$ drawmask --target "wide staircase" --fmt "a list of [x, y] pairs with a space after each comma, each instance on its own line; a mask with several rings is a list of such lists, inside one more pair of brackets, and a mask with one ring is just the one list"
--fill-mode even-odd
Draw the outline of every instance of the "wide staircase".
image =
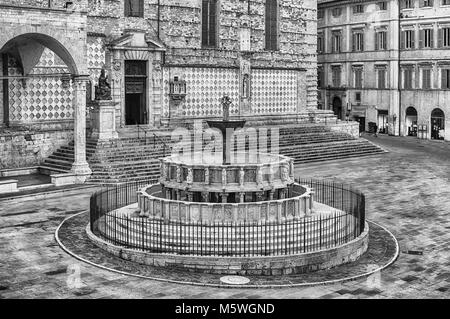
[[[159, 159], [170, 154], [172, 145], [168, 134], [156, 135], [152, 133], [147, 137], [142, 136], [138, 137], [126, 136], [116, 140], [106, 141], [98, 141], [87, 138], [87, 158], [93, 173], [89, 180], [90, 183], [101, 184], [112, 184], [157, 179], [159, 175]], [[297, 166], [308, 163], [382, 154], [384, 150], [365, 139], [357, 139], [345, 133], [331, 132], [327, 126], [323, 125], [312, 124], [279, 127], [279, 153], [294, 158]], [[74, 158], [74, 147], [72, 142], [68, 146], [64, 146], [59, 149], [47, 159], [42, 167], [52, 173], [61, 173], [70, 171]], [[268, 145], [272, 144], [269, 137]]]

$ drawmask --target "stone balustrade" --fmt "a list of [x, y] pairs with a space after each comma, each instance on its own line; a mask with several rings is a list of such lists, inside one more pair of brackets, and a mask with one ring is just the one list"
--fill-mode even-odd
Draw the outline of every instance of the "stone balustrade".
[[161, 185], [156, 185], [150, 186], [140, 190], [138, 193], [138, 202], [141, 216], [156, 218], [162, 218], [166, 220], [176, 220], [184, 222], [203, 222], [207, 223], [224, 222], [249, 222], [272, 221], [280, 221], [288, 219], [302, 218], [311, 215], [314, 203], [313, 196], [314, 192], [309, 188], [294, 183], [293, 188], [294, 197], [284, 199], [244, 203], [220, 203], [194, 202], [164, 199], [161, 195]]

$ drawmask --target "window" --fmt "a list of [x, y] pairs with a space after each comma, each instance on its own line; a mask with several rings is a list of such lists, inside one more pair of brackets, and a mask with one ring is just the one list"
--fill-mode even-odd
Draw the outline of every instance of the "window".
[[357, 5], [353, 6], [353, 12], [354, 14], [363, 13], [364, 11], [364, 6], [362, 5]]
[[385, 31], [377, 31], [375, 37], [375, 50], [386, 50], [387, 48], [387, 32]]
[[450, 0], [442, 0], [442, 5], [450, 5]]
[[414, 8], [414, 0], [401, 0], [401, 8], [404, 9], [410, 9]]
[[363, 72], [363, 68], [361, 67], [356, 67], [353, 69], [354, 79], [354, 88], [362, 88], [363, 86], [363, 77], [362, 79]]
[[385, 1], [380, 1], [382, 2], [378, 2], [377, 5], [378, 10], [382, 10], [381, 11], [387, 10], [387, 2]]
[[323, 34], [318, 34], [317, 48], [317, 52], [320, 53], [322, 53], [324, 50], [324, 41]]
[[425, 69], [422, 69], [422, 88], [425, 89], [431, 89], [431, 82], [432, 84], [431, 77], [431, 69], [427, 68], [423, 68]]
[[361, 102], [361, 92], [355, 92], [355, 101], [359, 103]]
[[333, 32], [332, 35], [332, 53], [337, 53], [341, 52], [341, 42], [342, 38], [340, 30], [339, 32]]
[[421, 7], [433, 7], [433, 0], [420, 0], [419, 5]]
[[438, 35], [439, 43], [439, 47], [450, 47], [450, 28], [448, 27], [444, 28], [439, 29], [439, 37]]
[[402, 30], [401, 45], [402, 49], [414, 49], [415, 47], [415, 31], [413, 30], [404, 30], [403, 32]]
[[216, 39], [217, 35], [216, 31], [217, 27], [217, 0], [203, 0], [202, 3], [202, 46], [207, 47], [216, 47]]
[[266, 13], [265, 18], [266, 16], [265, 28], [266, 50], [278, 50], [278, 0], [266, 0]]
[[404, 68], [403, 71], [403, 78], [404, 76], [403, 84], [403, 88], [406, 89], [412, 89], [413, 87], [413, 68], [411, 67], [407, 68]]
[[363, 51], [364, 49], [364, 34], [363, 30], [353, 30], [352, 41], [352, 50], [355, 51]]
[[433, 29], [422, 29], [424, 30], [420, 30], [420, 34], [419, 45], [420, 48], [432, 48], [433, 46]]
[[444, 89], [450, 89], [450, 69], [441, 69], [441, 88]]
[[125, 16], [128, 17], [144, 17], [144, 0], [125, 0]]
[[333, 87], [340, 87], [341, 85], [341, 67], [339, 66], [332, 66], [332, 81]]
[[341, 8], [333, 8], [332, 11], [332, 15], [333, 17], [337, 17], [341, 16], [342, 10]]
[[376, 69], [377, 73], [377, 88], [380, 89], [386, 89], [386, 68], [384, 67], [380, 67]]

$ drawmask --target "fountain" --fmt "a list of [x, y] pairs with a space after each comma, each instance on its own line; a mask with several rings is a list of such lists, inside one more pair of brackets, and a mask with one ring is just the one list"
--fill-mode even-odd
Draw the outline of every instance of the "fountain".
[[[368, 227], [364, 219], [364, 202], [349, 189], [337, 188], [334, 184], [300, 183], [294, 180], [294, 159], [279, 155], [258, 153], [255, 162], [229, 161], [230, 147], [227, 131], [244, 127], [246, 121], [229, 121], [230, 100], [224, 96], [222, 100], [224, 121], [208, 121], [209, 127], [219, 129], [223, 135], [223, 161], [219, 164], [203, 161], [196, 161], [193, 154], [177, 154], [161, 159], [161, 177], [159, 183], [141, 188], [137, 194], [137, 204], [128, 205], [126, 200], [122, 203], [119, 196], [112, 208], [104, 212], [91, 212], [91, 239], [99, 246], [123, 258], [144, 264], [163, 267], [178, 267], [186, 270], [219, 274], [258, 275], [269, 275], [302, 273], [329, 268], [356, 260], [368, 249]], [[246, 159], [246, 153], [237, 156]], [[320, 198], [320, 202], [315, 202], [315, 196]]]

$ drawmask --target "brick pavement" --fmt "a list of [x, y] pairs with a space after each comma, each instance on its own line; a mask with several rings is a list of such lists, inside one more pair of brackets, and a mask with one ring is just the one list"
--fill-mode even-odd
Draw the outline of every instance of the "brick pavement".
[[356, 159], [297, 168], [297, 176], [316, 178], [334, 178], [339, 181], [353, 183], [367, 194], [368, 218], [385, 226], [398, 238], [402, 253], [396, 263], [381, 273], [380, 277], [322, 286], [275, 289], [227, 289], [204, 287], [194, 287], [139, 279], [106, 271], [83, 263], [71, 257], [61, 250], [54, 240], [54, 231], [64, 218], [88, 208], [89, 194], [82, 193], [53, 196], [39, 200], [20, 199], [0, 202], [0, 253], [2, 261], [0, 265], [0, 298], [450, 298], [450, 292], [450, 221], [448, 214], [450, 207], [450, 167], [448, 161], [450, 157], [450, 147], [448, 143], [426, 143], [404, 138], [382, 137], [369, 138], [391, 152], [377, 157]]

